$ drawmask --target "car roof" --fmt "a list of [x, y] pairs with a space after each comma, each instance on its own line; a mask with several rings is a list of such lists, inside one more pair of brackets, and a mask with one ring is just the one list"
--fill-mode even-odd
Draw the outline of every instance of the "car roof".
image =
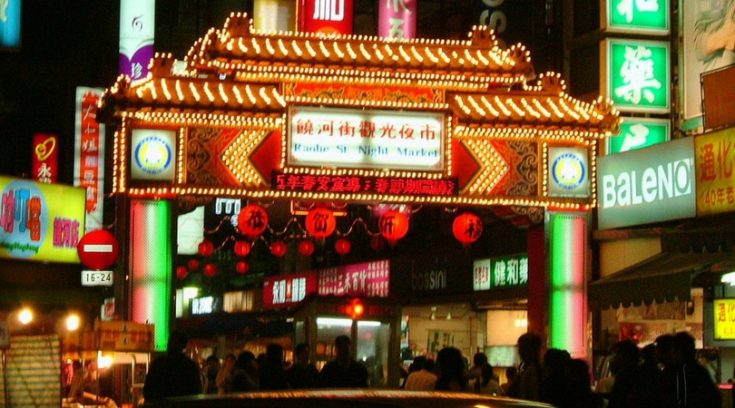
[[170, 398], [152, 403], [147, 403], [145, 407], [237, 407], [310, 408], [333, 408], [349, 406], [351, 408], [402, 408], [407, 407], [440, 408], [530, 408], [553, 407], [547, 404], [536, 402], [500, 397], [494, 397], [477, 394], [456, 392], [359, 389], [325, 389], [321, 390], [293, 390], [241, 393], [222, 395], [202, 395]]

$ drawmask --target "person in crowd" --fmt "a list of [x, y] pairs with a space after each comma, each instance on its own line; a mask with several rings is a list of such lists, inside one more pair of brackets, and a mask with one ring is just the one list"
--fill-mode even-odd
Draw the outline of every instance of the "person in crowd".
[[234, 392], [240, 392], [258, 390], [260, 387], [259, 383], [258, 364], [254, 354], [249, 351], [243, 351], [238, 356], [232, 370], [231, 391]]
[[463, 357], [461, 353], [457, 348], [451, 347], [444, 347], [438, 352], [436, 361], [439, 374], [435, 387], [436, 390], [455, 391], [467, 391], [468, 387], [468, 383], [467, 372]]
[[318, 382], [321, 387], [334, 387], [338, 388], [363, 387], [368, 387], [368, 373], [366, 367], [362, 364], [356, 361], [352, 356], [351, 341], [349, 337], [345, 335], [341, 335], [336, 337], [334, 342], [336, 353], [335, 359], [327, 363], [322, 369], [319, 375]]
[[294, 362], [289, 368], [286, 373], [286, 377], [289, 387], [295, 389], [312, 388], [316, 386], [317, 382], [318, 372], [315, 366], [310, 360], [310, 349], [308, 343], [299, 343], [294, 349]]
[[91, 360], [86, 362], [85, 366], [83, 370], [79, 367], [78, 373], [75, 371], [69, 393], [69, 398], [70, 402], [76, 402], [82, 405], [101, 405], [110, 408], [117, 407], [116, 403], [110, 398], [102, 396], [100, 392], [99, 381], [99, 373], [96, 361]]
[[217, 374], [216, 380], [217, 394], [222, 395], [232, 391], [232, 376], [234, 368], [236, 361], [236, 356], [231, 353], [224, 358], [224, 363]]
[[217, 394], [218, 390], [217, 389], [216, 379], [218, 374], [220, 370], [220, 360], [214, 355], [210, 355], [206, 360], [203, 369], [203, 392], [206, 394]]
[[259, 368], [259, 380], [260, 390], [280, 390], [288, 388], [288, 384], [286, 374], [284, 358], [284, 351], [282, 346], [275, 343], [270, 343], [266, 349], [266, 357], [264, 363]]
[[657, 389], [656, 394], [659, 400], [656, 406], [663, 407], [667, 407], [676, 406], [676, 375], [672, 359], [673, 335], [669, 334], [665, 334], [657, 337], [654, 343], [655, 347], [654, 353], [657, 366], [659, 373], [657, 379]]
[[566, 365], [566, 372], [565, 391], [566, 395], [565, 400], [560, 407], [565, 408], [602, 408], [603, 404], [603, 399], [599, 396], [594, 394], [591, 387], [590, 370], [587, 362], [581, 359], [570, 359]]
[[433, 371], [434, 367], [434, 361], [423, 356], [416, 357], [411, 365], [414, 369], [408, 376], [404, 385], [404, 389], [418, 391], [430, 391], [435, 389], [436, 384], [438, 377]]
[[566, 378], [568, 365], [571, 360], [570, 354], [565, 350], [551, 348], [545, 352], [542, 367], [541, 392], [540, 400], [556, 406], [562, 406], [566, 399]]
[[505, 372], [506, 380], [507, 381], [500, 385], [503, 391], [503, 395], [509, 395], [510, 389], [514, 387], [514, 384], [517, 379], [518, 372], [516, 367], [511, 366], [506, 368]]
[[503, 396], [503, 391], [493, 371], [492, 365], [486, 362], [482, 367], [480, 376], [474, 380], [473, 388], [475, 392], [482, 394], [497, 396]]
[[485, 365], [488, 364], [488, 359], [486, 354], [482, 352], [476, 352], [473, 357], [473, 364], [469, 371], [469, 380], [473, 382], [482, 376], [482, 370]]
[[610, 369], [615, 378], [609, 397], [609, 408], [625, 408], [633, 406], [634, 402], [634, 390], [636, 386], [638, 362], [639, 362], [639, 351], [637, 345], [630, 340], [622, 340], [614, 345], [612, 358], [610, 364]]
[[661, 374], [656, 361], [656, 347], [655, 342], [647, 345], [640, 350], [640, 361], [636, 371], [636, 377], [634, 384], [632, 399], [633, 407], [657, 407], [661, 403], [660, 388], [660, 376]]
[[722, 405], [717, 387], [712, 381], [707, 371], [696, 359], [695, 339], [687, 332], [679, 332], [672, 337], [672, 364], [676, 377], [676, 406], [689, 408], [698, 407], [718, 407]]
[[541, 339], [536, 333], [527, 332], [519, 337], [517, 343], [518, 350], [521, 361], [518, 370], [517, 380], [511, 388], [509, 396], [536, 401], [540, 401], [541, 373], [540, 359]]
[[184, 333], [176, 331], [170, 334], [166, 354], [155, 359], [151, 364], [144, 383], [143, 394], [146, 401], [153, 401], [168, 397], [199, 394], [203, 392], [199, 369], [196, 363], [186, 356], [183, 351], [187, 343], [187, 338]]

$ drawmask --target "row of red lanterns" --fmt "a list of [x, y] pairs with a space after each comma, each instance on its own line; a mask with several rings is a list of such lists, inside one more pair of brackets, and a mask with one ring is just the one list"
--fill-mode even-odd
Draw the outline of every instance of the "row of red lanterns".
[[[269, 219], [266, 209], [256, 204], [250, 204], [241, 210], [238, 216], [238, 229], [242, 234], [251, 239], [255, 239], [266, 230]], [[378, 223], [380, 234], [392, 244], [405, 237], [409, 229], [410, 219], [406, 213], [390, 209], [381, 216]], [[336, 218], [332, 210], [325, 208], [314, 208], [308, 212], [305, 222], [307, 232], [314, 238], [323, 239], [333, 234], [336, 229]], [[469, 212], [465, 212], [454, 219], [452, 230], [455, 238], [463, 244], [468, 245], [478, 240], [483, 232], [483, 224], [479, 216]]]

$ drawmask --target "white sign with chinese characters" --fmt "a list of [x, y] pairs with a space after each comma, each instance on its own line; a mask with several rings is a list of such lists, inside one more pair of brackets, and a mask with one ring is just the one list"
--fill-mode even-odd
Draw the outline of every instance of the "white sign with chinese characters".
[[294, 107], [289, 111], [288, 164], [298, 166], [329, 166], [376, 169], [399, 169], [423, 171], [442, 171], [444, 164], [444, 115], [440, 113], [424, 112], [403, 112], [380, 110], [366, 110], [308, 107]]
[[486, 290], [507, 287], [514, 287], [528, 284], [528, 258], [526, 254], [513, 255], [487, 259], [477, 260], [473, 262], [473, 287], [474, 291]]

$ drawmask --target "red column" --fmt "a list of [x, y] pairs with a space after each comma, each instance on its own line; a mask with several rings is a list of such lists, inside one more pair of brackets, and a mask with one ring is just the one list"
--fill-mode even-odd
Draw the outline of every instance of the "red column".
[[546, 254], [545, 233], [544, 224], [529, 227], [527, 236], [528, 246], [528, 331], [538, 334], [542, 337], [542, 343], [544, 349], [547, 342], [547, 324], [548, 292], [547, 288], [548, 286], [546, 270]]

